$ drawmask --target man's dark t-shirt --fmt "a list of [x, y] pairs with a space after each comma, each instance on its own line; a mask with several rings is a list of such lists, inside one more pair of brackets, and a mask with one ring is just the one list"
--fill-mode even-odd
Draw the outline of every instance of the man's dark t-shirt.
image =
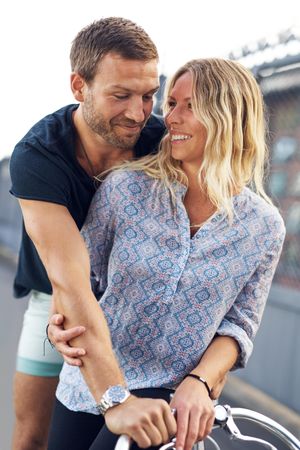
[[[71, 115], [79, 105], [77, 104], [67, 106], [44, 118], [35, 125], [16, 146], [10, 160], [10, 169], [12, 184], [11, 193], [18, 198], [32, 200], [45, 201], [62, 205], [68, 209], [79, 229], [82, 227], [95, 189], [93, 181], [78, 163], [75, 154], [76, 132]], [[14, 283], [14, 296], [23, 297], [33, 290], [51, 294], [52, 289], [44, 267], [31, 240], [26, 232], [23, 223], [22, 238], [17, 271]], [[140, 157], [156, 151], [165, 130], [163, 120], [153, 114], [149, 119], [134, 149], [134, 157]]]

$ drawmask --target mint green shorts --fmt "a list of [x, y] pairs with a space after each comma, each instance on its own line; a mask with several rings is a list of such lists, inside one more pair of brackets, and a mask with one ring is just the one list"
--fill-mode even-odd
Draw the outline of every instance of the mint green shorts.
[[63, 358], [49, 343], [46, 339], [46, 327], [49, 321], [49, 313], [51, 305], [51, 296], [37, 291], [33, 291], [28, 303], [28, 307], [24, 315], [23, 326], [20, 337], [17, 355], [17, 362], [16, 367], [17, 371], [30, 375], [46, 377], [58, 377], [63, 363]]

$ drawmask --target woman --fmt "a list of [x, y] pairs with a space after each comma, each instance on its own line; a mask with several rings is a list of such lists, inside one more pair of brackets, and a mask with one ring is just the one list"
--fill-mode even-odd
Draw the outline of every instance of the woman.
[[[266, 150], [262, 95], [252, 74], [238, 63], [219, 59], [201, 59], [188, 62], [174, 74], [167, 89], [165, 121], [168, 133], [163, 140], [159, 154], [125, 165], [109, 175], [95, 195], [82, 233], [90, 253], [93, 284], [109, 327], [113, 348], [129, 389], [137, 396], [168, 398], [175, 391], [169, 406], [177, 410], [177, 449], [190, 450], [194, 442], [207, 436], [213, 424], [213, 392], [230, 369], [244, 367], [252, 351], [252, 343], [259, 325], [273, 276], [280, 254], [285, 233], [282, 218], [265, 193], [263, 187], [263, 172], [267, 154]], [[100, 427], [93, 415], [99, 413], [92, 395], [78, 368], [64, 365], [56, 397], [66, 411], [59, 417], [55, 415], [50, 444], [54, 432], [68, 415], [67, 410], [83, 412], [92, 427]], [[90, 449], [114, 448], [107, 440], [108, 429], [103, 427]], [[105, 414], [106, 424], [110, 430], [109, 414]]]

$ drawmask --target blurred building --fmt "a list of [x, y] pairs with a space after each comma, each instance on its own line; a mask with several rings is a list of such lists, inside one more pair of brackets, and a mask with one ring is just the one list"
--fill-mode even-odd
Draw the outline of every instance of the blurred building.
[[300, 291], [300, 29], [294, 28], [285, 31], [268, 39], [262, 39], [230, 54], [230, 59], [236, 59], [252, 70], [260, 85], [266, 102], [270, 133], [269, 137], [271, 154], [270, 155], [270, 176], [267, 187], [270, 194], [279, 207], [284, 217], [287, 229], [287, 234], [283, 251], [275, 278], [276, 283], [289, 287], [293, 287]]

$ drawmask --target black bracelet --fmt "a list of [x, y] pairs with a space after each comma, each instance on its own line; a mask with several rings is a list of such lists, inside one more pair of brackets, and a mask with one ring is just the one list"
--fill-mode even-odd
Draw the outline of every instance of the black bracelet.
[[209, 396], [211, 399], [211, 390], [209, 386], [208, 385], [207, 381], [203, 378], [202, 377], [195, 374], [190, 373], [190, 374], [185, 375], [183, 379], [188, 378], [186, 377], [191, 377], [196, 379], [202, 383], [203, 383], [207, 390]]
[[48, 329], [50, 324], [48, 323], [46, 327], [46, 340], [48, 340], [48, 341], [52, 348], [53, 348], [55, 347], [53, 343], [51, 341], [48, 334]]

